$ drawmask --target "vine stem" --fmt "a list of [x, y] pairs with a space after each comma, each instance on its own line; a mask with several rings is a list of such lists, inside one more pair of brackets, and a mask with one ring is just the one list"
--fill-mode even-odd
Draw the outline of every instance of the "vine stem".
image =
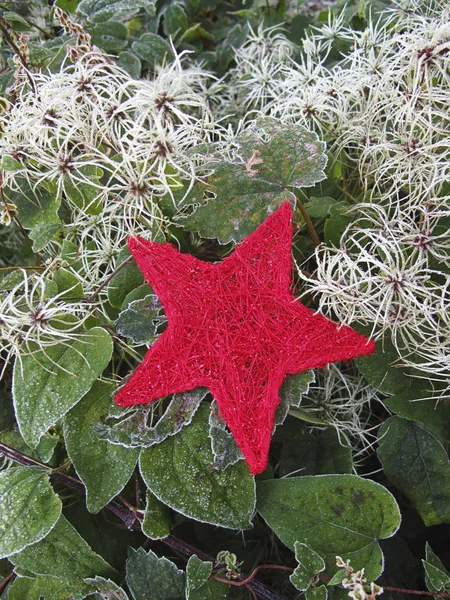
[[313, 224], [308, 214], [303, 205], [297, 197], [296, 205], [300, 213], [304, 220], [308, 230], [310, 236], [313, 243], [316, 247], [320, 247], [321, 243]]
[[117, 273], [126, 265], [132, 262], [133, 258], [130, 256], [122, 262], [119, 266], [115, 268], [112, 272], [98, 288], [89, 296], [84, 299], [87, 302], [91, 302], [95, 300], [99, 294], [108, 284]]
[[[85, 495], [85, 488], [82, 482], [76, 478], [59, 472], [58, 469], [53, 470], [52, 468], [13, 448], [0, 442], [0, 454], [20, 465], [31, 467], [38, 467], [42, 469], [47, 473], [51, 480], [56, 481], [84, 495]], [[170, 535], [157, 541], [169, 547], [180, 555], [187, 559], [194, 555], [202, 560], [214, 563], [216, 567], [223, 568], [225, 565], [217, 565], [215, 558], [172, 535]], [[140, 511], [136, 510], [130, 505], [126, 506], [122, 503], [116, 500], [112, 500], [104, 507], [115, 515], [120, 519], [127, 529], [135, 531], [141, 531], [141, 523], [138, 515]], [[287, 600], [285, 597], [272, 590], [262, 583], [253, 580], [254, 575], [253, 572], [246, 586], [252, 594], [258, 597], [262, 600]]]
[[0, 14], [0, 29], [7, 43], [18, 57], [24, 69], [27, 78], [35, 95], [37, 91], [34, 81], [29, 72], [28, 65], [26, 60], [16, 43], [14, 41], [8, 30], [9, 30], [9, 26], [5, 19]]

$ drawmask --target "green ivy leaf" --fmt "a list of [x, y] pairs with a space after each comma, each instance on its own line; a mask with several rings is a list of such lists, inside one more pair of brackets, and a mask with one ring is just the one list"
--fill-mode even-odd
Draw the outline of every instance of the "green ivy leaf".
[[53, 276], [52, 281], [57, 285], [58, 289], [58, 293], [61, 294], [61, 297], [68, 297], [72, 298], [77, 297], [83, 297], [83, 288], [81, 282], [76, 275], [75, 275], [70, 271], [64, 268], [60, 267], [56, 271]]
[[45, 474], [41, 469], [32, 467], [24, 468], [17, 467], [0, 473], [0, 557], [9, 556], [20, 551], [48, 535], [59, 519], [62, 506], [61, 502], [54, 492]]
[[[391, 366], [398, 360], [398, 353], [390, 340], [386, 338], [377, 343], [375, 351], [368, 357], [358, 357], [355, 361], [358, 368], [367, 380], [373, 387], [382, 392], [388, 394], [393, 394], [400, 393], [410, 386], [411, 380], [403, 370]], [[369, 330], [362, 333], [370, 334]]]
[[243, 162], [236, 164], [224, 161], [208, 165], [214, 172], [208, 176], [208, 183], [217, 196], [206, 204], [199, 206], [195, 212], [188, 216], [179, 216], [180, 222], [190, 231], [198, 231], [202, 237], [216, 238], [222, 243], [237, 242], [247, 236], [286, 200], [295, 201], [295, 195], [288, 189], [311, 186], [325, 178], [324, 169], [327, 161], [324, 151], [324, 143], [319, 141], [316, 134], [298, 125], [283, 125], [274, 119], [266, 117], [257, 120], [254, 126], [242, 134], [238, 152]]
[[147, 554], [143, 548], [134, 549], [129, 547], [129, 552], [126, 564], [126, 582], [134, 600], [177, 600], [184, 597], [185, 587], [185, 576], [184, 572], [178, 569], [174, 563], [164, 557], [160, 558], [150, 550]]
[[127, 308], [120, 313], [118, 318], [115, 323], [116, 332], [120, 335], [132, 339], [134, 343], [151, 343], [157, 338], [159, 327], [167, 322], [163, 308], [157, 296], [153, 294], [149, 294], [144, 299], [136, 300], [128, 304]]
[[122, 22], [109, 20], [108, 21], [99, 23], [96, 24], [93, 30], [93, 42], [103, 50], [104, 52], [117, 54], [128, 45], [128, 32], [127, 28]]
[[109, 363], [113, 350], [111, 338], [105, 330], [95, 327], [85, 334], [77, 341], [48, 348], [44, 352], [39, 350], [16, 361], [14, 366], [13, 381], [13, 393], [16, 415], [20, 431], [26, 443], [32, 447], [36, 447], [43, 434], [63, 416], [87, 393], [95, 380]]
[[136, 465], [139, 451], [111, 444], [98, 438], [94, 432], [95, 425], [109, 414], [114, 386], [98, 381], [77, 405], [64, 418], [64, 430], [67, 452], [76, 471], [86, 488], [86, 501], [89, 512], [96, 513], [122, 490], [130, 478]]
[[422, 561], [425, 572], [425, 580], [427, 588], [432, 592], [448, 592], [447, 588], [450, 584], [450, 574], [437, 556], [432, 550], [427, 541], [425, 550], [426, 552], [426, 559]]
[[304, 204], [304, 207], [310, 217], [315, 218], [325, 218], [329, 213], [332, 206], [336, 203], [335, 199], [327, 196], [319, 197], [311, 196], [308, 202]]
[[146, 507], [142, 524], [142, 531], [149, 538], [154, 540], [164, 538], [170, 534], [171, 527], [170, 512], [169, 508], [148, 490], [147, 489], [146, 498]]
[[378, 455], [386, 475], [391, 482], [403, 493], [407, 496], [420, 515], [427, 526], [435, 525], [441, 523], [450, 523], [450, 465], [446, 451], [440, 442], [432, 433], [415, 422], [397, 417], [391, 417], [380, 427]]
[[140, 39], [132, 43], [132, 49], [139, 58], [149, 63], [150, 68], [154, 68], [156, 65], [160, 65], [172, 62], [174, 56], [173, 51], [169, 43], [157, 34], [153, 33], [145, 33], [140, 38]]
[[375, 482], [352, 475], [322, 475], [263, 481], [257, 482], [257, 509], [269, 526], [289, 548], [294, 549], [296, 540], [303, 543], [322, 556], [327, 564], [334, 564], [336, 555], [340, 555], [346, 560], [351, 558], [352, 566], [357, 570], [363, 568], [369, 580], [375, 580], [382, 572], [383, 556], [377, 539], [391, 537], [397, 530], [400, 524], [400, 513], [395, 499], [385, 488]]
[[339, 247], [340, 245], [340, 240], [343, 233], [346, 228], [354, 219], [354, 215], [348, 213], [350, 206], [346, 201], [339, 201], [329, 207], [329, 216], [325, 222], [324, 233], [325, 243], [330, 246]]
[[49, 576], [58, 578], [65, 581], [69, 584], [75, 585], [82, 582], [84, 578], [99, 575], [116, 578], [118, 574], [104, 559], [94, 552], [65, 517], [61, 515], [55, 526], [45, 538], [10, 557], [9, 560], [17, 567], [38, 576]]
[[306, 545], [299, 542], [295, 542], [294, 547], [296, 560], [299, 564], [290, 577], [291, 582], [299, 591], [307, 591], [316, 575], [325, 569], [325, 561], [319, 555]]
[[140, 468], [143, 479], [150, 490], [163, 502], [177, 511], [187, 516], [200, 521], [234, 529], [244, 529], [250, 527], [254, 509], [255, 496], [254, 481], [245, 463], [241, 461], [221, 472], [211, 468], [214, 462], [214, 458], [207, 435], [210, 407], [206, 403], [201, 405], [189, 426], [182, 429], [178, 434], [167, 439], [163, 443], [143, 450], [140, 457]]
[[209, 561], [203, 561], [194, 555], [189, 558], [186, 569], [186, 600], [225, 600], [228, 596], [228, 586], [223, 583], [209, 578], [212, 572], [213, 563]]

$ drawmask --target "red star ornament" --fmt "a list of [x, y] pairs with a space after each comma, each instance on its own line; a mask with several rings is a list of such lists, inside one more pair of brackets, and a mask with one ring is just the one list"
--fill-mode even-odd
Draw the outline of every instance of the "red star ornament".
[[149, 350], [141, 364], [115, 398], [117, 404], [123, 406], [149, 403], [165, 396], [207, 385], [218, 404], [220, 411], [243, 454], [252, 473], [257, 474], [266, 468], [275, 412], [279, 402], [279, 389], [286, 375], [323, 367], [329, 363], [371, 353], [376, 348], [374, 343], [346, 326], [340, 326], [301, 304], [291, 295], [293, 214], [291, 203], [286, 202], [272, 214], [225, 259], [217, 265], [201, 261], [188, 254], [183, 254], [170, 244], [153, 243], [137, 237], [130, 237], [127, 245], [149, 284], [160, 298], [168, 320], [168, 327]]

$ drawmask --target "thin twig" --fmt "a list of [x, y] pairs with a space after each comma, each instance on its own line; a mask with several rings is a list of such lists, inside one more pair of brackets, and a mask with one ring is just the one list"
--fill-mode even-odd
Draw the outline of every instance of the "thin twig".
[[313, 224], [307, 212], [298, 198], [296, 203], [297, 207], [303, 218], [307, 227], [308, 231], [312, 241], [316, 247], [320, 246], [321, 244], [320, 240], [317, 234]]
[[134, 259], [130, 256], [122, 262], [119, 266], [115, 268], [112, 272], [98, 288], [89, 296], [83, 299], [87, 302], [92, 302], [97, 298], [99, 294], [119, 271], [127, 264], [128, 264]]

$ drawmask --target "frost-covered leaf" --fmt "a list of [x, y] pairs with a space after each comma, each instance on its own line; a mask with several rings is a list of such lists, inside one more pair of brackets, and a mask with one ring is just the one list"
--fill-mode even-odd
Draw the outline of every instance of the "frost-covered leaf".
[[378, 390], [387, 394], [395, 394], [403, 391], [412, 384], [410, 377], [400, 369], [391, 367], [398, 359], [398, 353], [390, 340], [386, 338], [378, 343], [374, 352], [368, 357], [358, 357], [355, 361], [358, 368], [370, 384]]
[[30, 239], [33, 241], [33, 252], [39, 252], [47, 246], [54, 238], [56, 234], [62, 231], [63, 227], [62, 223], [52, 223], [42, 223], [37, 225], [32, 228], [29, 234]]
[[425, 572], [425, 580], [427, 588], [432, 592], [448, 592], [448, 588], [450, 587], [450, 574], [437, 556], [432, 550], [427, 541], [425, 549], [426, 553], [426, 559], [422, 561]]
[[35, 575], [51, 576], [75, 584], [85, 578], [97, 575], [116, 578], [118, 574], [104, 559], [94, 552], [65, 517], [61, 515], [53, 530], [42, 540], [27, 547], [19, 553], [8, 558], [13, 564]]
[[101, 48], [104, 52], [117, 54], [128, 45], [128, 32], [127, 28], [122, 22], [109, 20], [106, 22], [97, 23], [93, 30], [93, 40], [96, 45]]
[[130, 338], [135, 343], [151, 343], [157, 338], [159, 327], [167, 322], [161, 303], [156, 295], [150, 294], [144, 298], [129, 303], [126, 309], [121, 312], [115, 323], [115, 327], [118, 334], [124, 337]]
[[106, 579], [100, 576], [96, 576], [95, 578], [86, 578], [85, 582], [98, 593], [93, 595], [93, 599], [98, 600], [129, 600], [129, 598], [125, 591], [110, 579]]
[[186, 567], [186, 600], [225, 600], [228, 596], [228, 585], [210, 578], [212, 571], [213, 563], [209, 561], [203, 561], [195, 555], [190, 557]]
[[45, 352], [38, 350], [31, 355], [23, 356], [20, 363], [17, 359], [14, 366], [13, 383], [13, 393], [16, 415], [21, 434], [28, 445], [36, 447], [43, 434], [75, 405], [88, 391], [97, 377], [101, 374], [111, 358], [113, 348], [110, 336], [103, 328], [95, 327], [84, 334], [76, 341], [47, 348]]
[[84, 397], [66, 416], [64, 420], [64, 431], [67, 451], [75, 469], [86, 488], [86, 501], [88, 509], [94, 513], [98, 512], [101, 508], [121, 491], [131, 477], [138, 458], [138, 450], [115, 445], [100, 439], [94, 434], [95, 425], [107, 416], [112, 402], [112, 393], [115, 386], [97, 381], [91, 389]]
[[87, 596], [92, 588], [81, 580], [74, 583], [70, 583], [65, 580], [48, 576], [40, 576], [35, 578], [25, 577], [19, 577], [15, 579], [12, 585], [8, 587], [8, 600], [69, 600], [81, 600]]
[[142, 64], [139, 58], [132, 53], [127, 51], [124, 51], [119, 54], [117, 61], [118, 66], [125, 70], [132, 77], [136, 79], [140, 78], [142, 70]]
[[312, 587], [307, 590], [305, 594], [305, 600], [327, 600], [328, 596], [328, 591], [326, 586], [322, 584], [318, 586]]
[[96, 435], [113, 443], [131, 448], [136, 447], [148, 447], [160, 443], [169, 437], [174, 435], [190, 423], [201, 402], [208, 393], [207, 389], [202, 387], [173, 395], [164, 413], [155, 425], [150, 427], [147, 422], [153, 408], [138, 408], [127, 418], [113, 426], [96, 425]]
[[383, 557], [378, 540], [392, 536], [397, 530], [400, 524], [400, 512], [394, 497], [382, 486], [372, 481], [352, 475], [326, 475], [316, 476], [295, 477], [284, 479], [261, 481], [257, 482], [257, 510], [285, 545], [294, 550], [296, 540], [305, 544], [324, 558], [326, 564], [334, 564], [336, 555], [340, 555], [350, 560], [356, 571], [364, 567], [368, 580], [375, 580], [382, 573]]
[[320, 555], [319, 555], [306, 545], [299, 542], [295, 542], [294, 547], [296, 560], [299, 563], [290, 578], [291, 583], [300, 591], [304, 591], [308, 589], [316, 575], [325, 569], [325, 562]]
[[56, 271], [53, 276], [52, 281], [57, 285], [58, 289], [58, 293], [61, 294], [61, 297], [83, 297], [83, 289], [82, 284], [78, 277], [70, 271], [64, 268], [60, 267]]
[[146, 498], [146, 506], [144, 516], [142, 523], [142, 532], [152, 540], [164, 538], [170, 534], [171, 527], [170, 512], [169, 508], [148, 490], [147, 489]]
[[51, 192], [43, 189], [40, 185], [35, 191], [31, 188], [25, 179], [19, 179], [17, 183], [20, 188], [20, 192], [12, 191], [8, 190], [8, 199], [15, 204], [18, 210], [20, 222], [27, 229], [31, 229], [38, 225], [52, 223], [60, 223], [60, 219], [58, 215], [58, 210], [61, 204], [61, 197], [57, 193], [56, 188]]
[[177, 568], [176, 565], [165, 557], [159, 558], [150, 549], [147, 554], [143, 548], [134, 549], [129, 547], [129, 552], [126, 564], [126, 582], [134, 600], [177, 600], [184, 598], [185, 584], [185, 573]]
[[441, 523], [450, 523], [450, 465], [447, 453], [439, 440], [429, 431], [413, 421], [406, 420], [399, 417], [391, 417], [381, 427], [379, 433], [379, 441], [378, 456], [382, 464], [384, 472], [390, 481], [403, 493], [408, 497], [421, 516], [427, 526], [435, 525]]
[[13, 429], [0, 432], [0, 442], [4, 443], [37, 460], [44, 463], [48, 463], [52, 457], [56, 446], [59, 440], [57, 435], [48, 433], [43, 435], [36, 448], [30, 448], [25, 442], [17, 429]]
[[[114, 276], [109, 283], [107, 291], [109, 303], [115, 308], [121, 309], [127, 295], [133, 290], [144, 283], [143, 275], [134, 262], [131, 262], [124, 265]], [[117, 260], [117, 267], [125, 261], [131, 256], [127, 248], [124, 248], [119, 254]]]
[[309, 370], [298, 374], [290, 375], [286, 376], [280, 389], [280, 403], [276, 410], [275, 417], [275, 426], [279, 425], [283, 423], [288, 413], [290, 407], [300, 407], [302, 396], [307, 392], [311, 383], [314, 383], [315, 379], [314, 370]]
[[238, 446], [231, 432], [229, 431], [225, 422], [220, 416], [219, 410], [216, 402], [212, 401], [209, 419], [209, 435], [211, 442], [211, 448], [214, 458], [214, 468], [221, 471], [243, 459], [243, 455]]
[[47, 536], [59, 519], [62, 506], [61, 501], [55, 493], [46, 476], [41, 469], [32, 467], [23, 468], [17, 467], [0, 473], [0, 557], [9, 556], [20, 551]]
[[327, 160], [324, 152], [325, 144], [319, 141], [317, 135], [299, 125], [284, 125], [272, 118], [264, 117], [257, 120], [254, 125], [241, 135], [237, 152], [240, 160], [233, 163], [226, 161], [219, 162], [208, 165], [214, 172], [208, 176], [208, 184], [217, 197], [198, 207], [190, 216], [180, 217], [180, 222], [190, 231], [198, 231], [202, 237], [216, 238], [222, 243], [237, 242], [251, 233], [273, 212], [286, 200], [295, 201], [295, 196], [289, 189], [311, 186], [325, 178], [324, 170]]
[[174, 59], [173, 51], [169, 43], [165, 39], [154, 33], [145, 33], [137, 40], [132, 44], [132, 48], [138, 57], [147, 62], [152, 69], [156, 65], [161, 65], [165, 63], [169, 63]]
[[143, 450], [140, 459], [140, 468], [142, 476], [148, 487], [160, 500], [177, 511], [196, 520], [234, 529], [244, 529], [250, 527], [254, 509], [255, 496], [254, 481], [245, 462], [241, 461], [221, 472], [213, 469], [214, 459], [207, 434], [210, 405], [204, 404], [199, 408], [190, 425], [182, 429], [178, 434], [167, 439], [162, 443]]
[[138, 13], [141, 8], [148, 4], [148, 0], [82, 0], [78, 6], [77, 11], [85, 15], [91, 22], [96, 23], [106, 22], [110, 20], [126, 18]]
[[164, 13], [163, 29], [166, 36], [171, 37], [178, 38], [181, 34], [187, 30], [189, 25], [186, 13], [182, 5], [177, 3], [173, 3], [168, 5], [168, 6]]

